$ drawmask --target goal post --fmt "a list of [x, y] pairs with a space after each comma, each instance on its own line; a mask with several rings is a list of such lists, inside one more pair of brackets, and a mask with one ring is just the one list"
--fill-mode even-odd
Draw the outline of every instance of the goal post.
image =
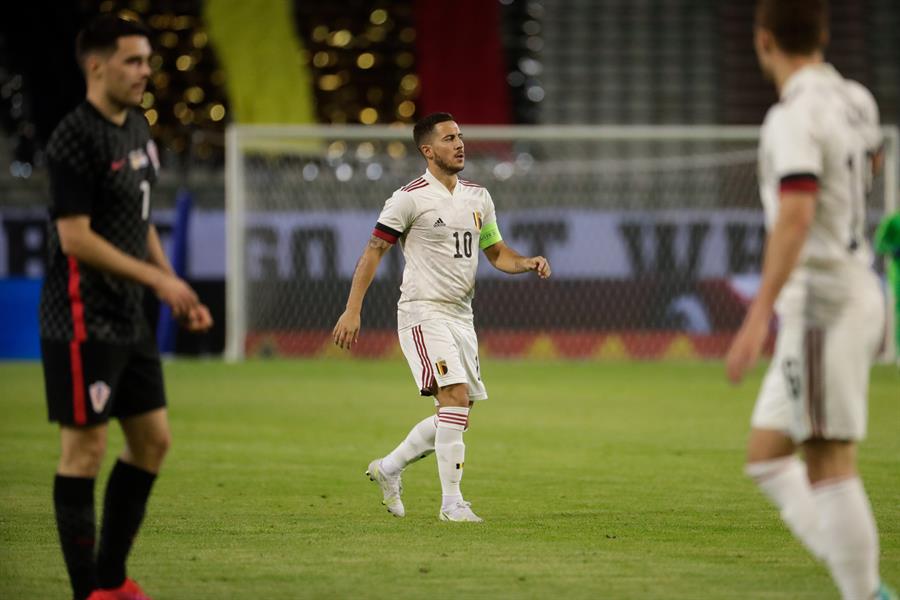
[[[492, 194], [505, 241], [524, 254], [545, 254], [552, 262], [555, 275], [548, 281], [499, 273], [480, 260], [475, 302], [476, 323], [483, 352], [492, 356], [592, 359], [712, 358], [722, 356], [757, 286], [765, 232], [756, 179], [759, 127], [707, 126], [465, 126], [467, 164], [462, 176], [486, 187]], [[412, 143], [411, 128], [387, 126], [231, 125], [226, 134], [226, 360], [237, 361], [248, 355], [330, 356], [330, 328], [343, 310], [353, 270], [385, 200], [398, 188], [421, 175], [426, 165]], [[365, 302], [360, 342], [352, 355], [368, 357], [396, 356], [396, 305], [403, 262], [399, 249], [387, 253]], [[900, 151], [897, 127], [885, 127], [885, 167], [868, 199], [869, 227], [873, 231], [882, 214], [897, 210]]]

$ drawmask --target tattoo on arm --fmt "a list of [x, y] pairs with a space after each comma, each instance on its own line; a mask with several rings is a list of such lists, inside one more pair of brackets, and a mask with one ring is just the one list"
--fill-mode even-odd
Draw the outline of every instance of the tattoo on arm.
[[378, 250], [386, 250], [391, 246], [388, 242], [374, 235], [369, 238], [368, 247]]
[[[380, 258], [390, 248], [391, 244], [384, 240], [374, 235], [370, 237], [367, 245], [367, 249], [371, 249], [377, 252]], [[354, 276], [359, 271], [360, 267], [366, 259], [366, 253], [364, 252], [357, 262], [354, 272]]]

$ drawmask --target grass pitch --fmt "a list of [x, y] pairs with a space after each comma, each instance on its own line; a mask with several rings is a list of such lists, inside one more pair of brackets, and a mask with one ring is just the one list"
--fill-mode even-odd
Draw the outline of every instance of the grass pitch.
[[[450, 524], [437, 521], [440, 490], [433, 456], [410, 467], [404, 475], [406, 519], [394, 519], [382, 508], [377, 488], [363, 474], [370, 459], [390, 451], [431, 408], [430, 400], [418, 398], [405, 363], [340, 361], [253, 362], [232, 366], [217, 362], [177, 361], [165, 367], [175, 443], [154, 492], [144, 526], [130, 560], [130, 572], [154, 599], [259, 598], [646, 598], [687, 599], [712, 598], [818, 599], [839, 597], [826, 572], [791, 538], [772, 507], [741, 473], [744, 441], [762, 367], [740, 389], [727, 386], [721, 365], [709, 363], [603, 363], [487, 362], [482, 368], [491, 399], [473, 409], [462, 489], [485, 524]], [[6, 363], [0, 371], [0, 598], [67, 598], [69, 593], [52, 514], [51, 488], [58, 447], [56, 428], [46, 423], [40, 365]], [[900, 585], [900, 375], [890, 367], [873, 371], [869, 440], [861, 448], [860, 465], [880, 528], [882, 575]], [[122, 442], [117, 433], [112, 436], [104, 476]], [[97, 485], [98, 506], [102, 503], [103, 477]]]

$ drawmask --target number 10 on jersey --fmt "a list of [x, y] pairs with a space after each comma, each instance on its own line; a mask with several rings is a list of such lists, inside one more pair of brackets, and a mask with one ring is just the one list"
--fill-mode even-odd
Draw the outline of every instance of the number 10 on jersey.
[[454, 232], [453, 235], [455, 239], [455, 251], [454, 258], [460, 258], [464, 257], [468, 258], [472, 258], [472, 245], [473, 237], [471, 231], [465, 231], [462, 236], [462, 249], [463, 253], [460, 252], [461, 250], [460, 232]]

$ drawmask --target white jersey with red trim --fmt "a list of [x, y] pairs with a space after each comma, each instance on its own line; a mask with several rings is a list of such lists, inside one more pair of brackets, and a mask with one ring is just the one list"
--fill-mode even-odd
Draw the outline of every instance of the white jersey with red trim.
[[479, 250], [479, 238], [482, 227], [496, 222], [494, 205], [488, 190], [460, 177], [452, 193], [427, 170], [423, 175], [395, 192], [386, 202], [372, 234], [393, 244], [399, 240], [406, 260], [398, 309], [398, 329], [402, 330], [429, 319], [448, 318], [471, 325], [473, 321], [472, 305]]
[[865, 234], [865, 198], [872, 184], [871, 158], [880, 148], [882, 144], [877, 106], [870, 92], [860, 84], [843, 78], [831, 65], [824, 63], [805, 67], [791, 76], [783, 87], [780, 101], [769, 110], [762, 126], [759, 153], [760, 194], [765, 211], [767, 228], [771, 230], [777, 218], [781, 191], [811, 191], [816, 193], [815, 215], [797, 265], [779, 297], [777, 308], [780, 313], [798, 313], [828, 319], [850, 298], [859, 268], [869, 269], [873, 256]]

